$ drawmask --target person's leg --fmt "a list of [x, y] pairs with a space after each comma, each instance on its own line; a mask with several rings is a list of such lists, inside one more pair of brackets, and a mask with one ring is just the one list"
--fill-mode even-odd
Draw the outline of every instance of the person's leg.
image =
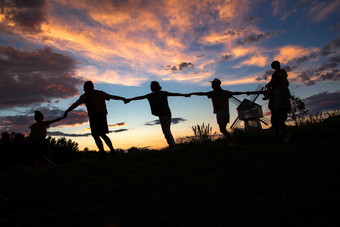
[[105, 142], [110, 149], [110, 154], [115, 156], [116, 154], [116, 153], [113, 146], [111, 141], [109, 137], [105, 134], [102, 134], [101, 137]]
[[93, 137], [97, 146], [99, 150], [99, 152], [104, 152], [104, 149], [103, 144], [100, 138], [101, 137], [96, 135], [95, 137], [93, 134]]
[[288, 142], [290, 139], [290, 137], [285, 122], [287, 118], [287, 109], [286, 111], [285, 109], [280, 112], [279, 124], [278, 122], [280, 128], [282, 128], [284, 135], [284, 142]]
[[168, 143], [170, 148], [176, 147], [175, 146], [175, 142], [172, 134], [170, 129], [171, 123], [171, 116], [161, 116], [159, 117], [162, 130], [163, 133]]
[[278, 122], [278, 112], [273, 110], [272, 112], [271, 110], [271, 123], [274, 130], [276, 139], [279, 140], [279, 132], [280, 124]]
[[227, 124], [225, 123], [219, 123], [218, 126], [219, 124], [220, 131], [230, 142], [231, 143], [236, 145], [237, 144], [233, 137], [232, 136], [227, 130], [227, 128], [226, 130]]

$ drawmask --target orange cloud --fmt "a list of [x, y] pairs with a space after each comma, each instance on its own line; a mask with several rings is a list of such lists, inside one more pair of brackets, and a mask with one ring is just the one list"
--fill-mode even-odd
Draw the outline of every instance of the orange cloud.
[[268, 58], [265, 56], [258, 54], [257, 54], [253, 56], [249, 58], [250, 59], [244, 61], [240, 63], [239, 67], [245, 65], [256, 66], [260, 67], [264, 67], [268, 65], [269, 63]]
[[279, 53], [274, 57], [274, 59], [279, 61], [282, 63], [286, 63], [293, 59], [305, 56], [312, 52], [314, 52], [318, 50], [317, 48], [304, 48], [300, 46], [285, 46], [278, 49]]
[[246, 78], [245, 78], [237, 80], [223, 80], [222, 83], [224, 85], [233, 85], [246, 84], [257, 83], [256, 78], [258, 77], [248, 77]]
[[[257, 27], [250, 27], [238, 29], [240, 20], [251, 8], [251, 2], [247, 0], [224, 1], [212, 0], [201, 1], [177, 0], [169, 0], [156, 4], [152, 1], [101, 1], [93, 8], [93, 1], [85, 0], [55, 0], [67, 10], [81, 11], [87, 15], [86, 19], [82, 20], [75, 16], [62, 17], [54, 11], [53, 2], [48, 2], [46, 8], [50, 11], [46, 15], [46, 20], [41, 25], [41, 32], [33, 35], [21, 34], [32, 41], [41, 43], [41, 41], [58, 49], [70, 52], [81, 57], [89, 58], [95, 61], [94, 65], [82, 65], [77, 74], [82, 77], [102, 82], [135, 86], [140, 84], [147, 79], [147, 75], [151, 73], [162, 78], [178, 80], [191, 79], [197, 82], [204, 80], [211, 76], [214, 72], [209, 62], [218, 62], [223, 53], [231, 49], [232, 42], [248, 33], [257, 31]], [[198, 67], [196, 72], [188, 71], [182, 73], [183, 77], [164, 71], [165, 67], [170, 64], [177, 65], [182, 62], [190, 62]], [[204, 50], [204, 57], [199, 58], [195, 57], [202, 55], [203, 48], [197, 48], [196, 52], [192, 50], [192, 43], [214, 43], [219, 42], [223, 47], [219, 49]], [[238, 48], [233, 51], [236, 58], [253, 52], [253, 50]], [[206, 33], [197, 33], [197, 28], [207, 27]], [[206, 65], [210, 70], [202, 70]]]

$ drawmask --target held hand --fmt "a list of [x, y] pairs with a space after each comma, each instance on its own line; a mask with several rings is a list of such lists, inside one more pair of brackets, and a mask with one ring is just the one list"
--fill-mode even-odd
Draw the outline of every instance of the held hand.
[[125, 99], [123, 100], [126, 105], [128, 103], [132, 100], [129, 99]]
[[188, 94], [183, 95], [186, 97], [191, 97], [192, 94], [190, 93]]

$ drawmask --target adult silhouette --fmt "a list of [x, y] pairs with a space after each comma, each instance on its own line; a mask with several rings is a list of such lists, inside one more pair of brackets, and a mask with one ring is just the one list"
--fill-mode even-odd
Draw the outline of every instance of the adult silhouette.
[[138, 100], [147, 99], [149, 102], [151, 110], [151, 112], [154, 116], [158, 116], [161, 125], [162, 131], [166, 139], [169, 146], [169, 149], [174, 149], [176, 145], [172, 134], [170, 129], [171, 123], [171, 111], [168, 104], [168, 100], [167, 97], [170, 96], [183, 96], [188, 97], [191, 95], [187, 94], [173, 93], [165, 91], [162, 91], [162, 87], [160, 85], [157, 81], [152, 81], [150, 85], [150, 88], [152, 92], [146, 95], [132, 98], [126, 100], [126, 104], [127, 103], [133, 100]]
[[288, 88], [289, 84], [288, 79], [287, 80], [288, 75], [286, 71], [282, 69], [279, 61], [272, 61], [271, 67], [275, 70], [272, 75], [270, 82], [265, 86], [269, 92], [269, 102], [268, 107], [271, 112], [271, 123], [273, 128], [274, 128], [277, 139], [279, 139], [279, 129], [282, 128], [284, 135], [284, 141], [286, 142], [290, 140], [287, 128], [285, 122], [287, 118], [288, 113], [291, 107], [290, 104], [290, 92]]
[[87, 108], [89, 119], [90, 126], [91, 130], [91, 133], [100, 152], [103, 156], [105, 153], [103, 143], [101, 139], [103, 139], [107, 145], [110, 149], [111, 156], [116, 156], [116, 153], [113, 147], [112, 143], [110, 139], [106, 134], [110, 131], [108, 129], [107, 118], [107, 114], [108, 114], [105, 101], [110, 99], [121, 100], [125, 101], [125, 98], [119, 96], [111, 95], [99, 90], [95, 90], [92, 81], [85, 81], [83, 88], [85, 93], [74, 103], [65, 111], [64, 116], [66, 118], [68, 113], [80, 105], [85, 104]]

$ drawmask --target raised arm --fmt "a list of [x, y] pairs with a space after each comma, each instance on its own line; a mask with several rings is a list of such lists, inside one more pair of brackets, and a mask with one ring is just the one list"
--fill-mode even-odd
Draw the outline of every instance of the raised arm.
[[49, 124], [51, 124], [59, 121], [65, 118], [64, 116], [66, 115], [62, 116], [64, 117], [57, 118], [53, 120], [49, 121]]

